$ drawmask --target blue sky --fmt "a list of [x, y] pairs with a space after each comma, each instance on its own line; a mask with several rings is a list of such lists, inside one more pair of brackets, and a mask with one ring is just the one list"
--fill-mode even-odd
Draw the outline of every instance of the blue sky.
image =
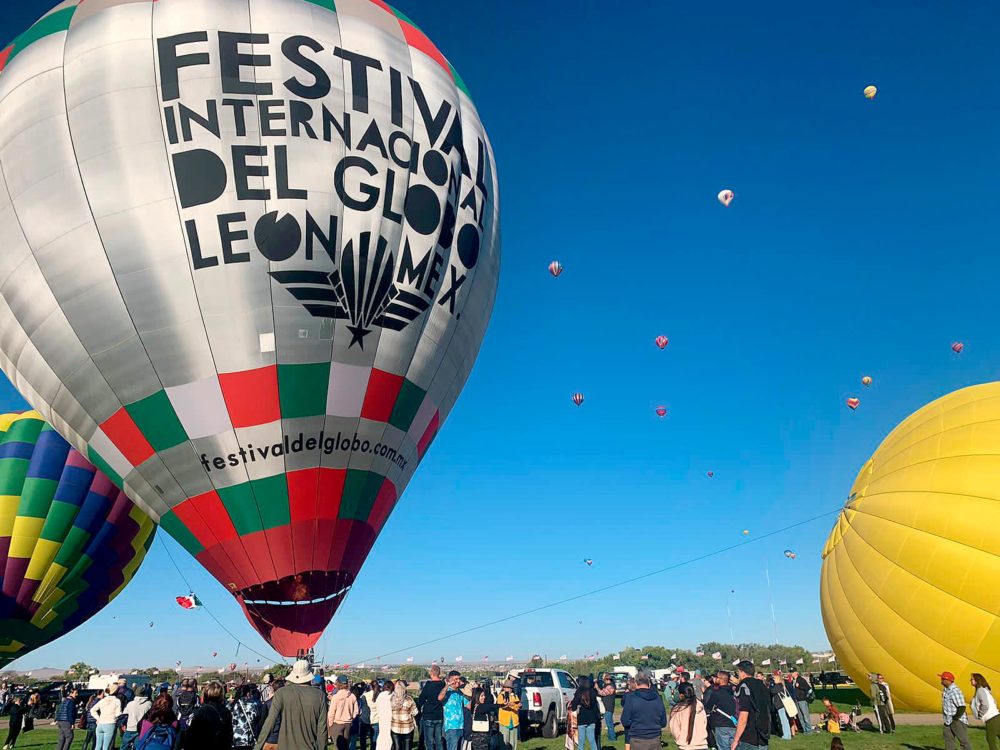
[[[860, 466], [892, 427], [917, 407], [954, 389], [995, 378], [1000, 362], [994, 303], [1000, 262], [997, 252], [995, 50], [1000, 14], [983, 4], [860, 3], [798, 4], [639, 2], [619, 6], [593, 2], [516, 4], [486, 0], [461, 5], [403, 0], [399, 4], [436, 42], [467, 81], [496, 150], [501, 182], [504, 247], [500, 294], [479, 362], [456, 408], [387, 525], [350, 596], [322, 642], [327, 660], [355, 662], [398, 649], [418, 659], [594, 652], [650, 643], [688, 647], [729, 637], [725, 605], [732, 588], [736, 640], [771, 641], [772, 629], [764, 569], [769, 559], [780, 640], [817, 648], [827, 645], [818, 604], [820, 551], [833, 517], [688, 567], [419, 650], [413, 644], [691, 558], [739, 540], [744, 527], [757, 535], [840, 506]], [[81, 629], [19, 661], [22, 669], [82, 660], [102, 666], [229, 662], [236, 646], [204, 612], [182, 612], [172, 601], [185, 587], [157, 542], [132, 586]], [[272, 655], [227, 593], [171, 540], [165, 540], [199, 595], [234, 633], [265, 656]], [[48, 4], [18, 1], [0, 7], [0, 29], [11, 38]], [[737, 193], [728, 211], [714, 197], [727, 186]], [[553, 258], [566, 267], [558, 280], [545, 271]], [[873, 103], [860, 93], [871, 82], [880, 88]], [[661, 332], [671, 339], [662, 353], [652, 343]], [[843, 403], [853, 394], [863, 401], [854, 414]], [[576, 390], [587, 396], [579, 410], [569, 400]], [[955, 339], [967, 343], [960, 357], [948, 348]], [[662, 422], [652, 412], [662, 403], [671, 411]], [[781, 557], [786, 546], [799, 552], [794, 563]]]

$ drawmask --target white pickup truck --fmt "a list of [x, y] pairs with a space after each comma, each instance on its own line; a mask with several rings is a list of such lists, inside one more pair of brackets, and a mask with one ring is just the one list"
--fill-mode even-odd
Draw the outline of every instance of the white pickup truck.
[[540, 729], [542, 736], [547, 739], [555, 738], [566, 724], [569, 705], [576, 691], [576, 680], [567, 672], [560, 669], [528, 669], [514, 670], [509, 675], [520, 680], [521, 713], [520, 718], [522, 738], [527, 738], [533, 729]]

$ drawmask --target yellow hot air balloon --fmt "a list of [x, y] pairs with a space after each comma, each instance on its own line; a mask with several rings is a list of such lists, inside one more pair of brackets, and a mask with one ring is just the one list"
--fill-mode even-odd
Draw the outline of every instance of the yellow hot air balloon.
[[940, 685], [936, 674], [950, 670], [964, 688], [972, 672], [982, 673], [990, 682], [1000, 680], [1000, 534], [1000, 383], [989, 383], [958, 390], [918, 410], [897, 427], [862, 468], [824, 548], [821, 581], [821, 608], [827, 635], [840, 663], [859, 684], [866, 685], [868, 673], [882, 673], [891, 685], [895, 704], [931, 712], [940, 708]]
[[866, 98], [870, 100], [874, 99], [877, 93], [877, 87], [873, 85], [869, 85], [865, 87], [863, 94]]

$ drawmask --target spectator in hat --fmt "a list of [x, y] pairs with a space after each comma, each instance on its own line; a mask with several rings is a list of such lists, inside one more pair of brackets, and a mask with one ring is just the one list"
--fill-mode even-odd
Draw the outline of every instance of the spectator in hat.
[[351, 724], [360, 714], [357, 698], [351, 690], [346, 675], [338, 675], [335, 681], [335, 689], [330, 698], [327, 718], [329, 738], [336, 746], [337, 750], [348, 750], [350, 735]]
[[285, 686], [275, 692], [269, 712], [256, 743], [255, 750], [262, 750], [277, 720], [281, 722], [277, 745], [278, 750], [325, 750], [327, 743], [327, 708], [325, 694], [309, 686], [314, 676], [307, 660], [298, 660], [294, 665], [286, 680]]
[[502, 684], [502, 688], [497, 697], [496, 701], [499, 708], [498, 715], [499, 728], [506, 750], [516, 750], [519, 736], [519, 714], [521, 706], [520, 698], [514, 688], [514, 680], [508, 679]]
[[955, 684], [955, 676], [951, 673], [946, 671], [938, 675], [943, 688], [942, 695], [943, 735], [946, 750], [956, 750], [956, 744], [960, 744], [963, 750], [972, 750], [972, 746], [968, 736], [968, 720], [965, 700], [961, 691]]

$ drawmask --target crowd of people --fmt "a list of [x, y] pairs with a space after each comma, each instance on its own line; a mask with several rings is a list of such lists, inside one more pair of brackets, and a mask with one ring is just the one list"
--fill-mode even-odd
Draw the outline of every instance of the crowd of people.
[[[322, 750], [333, 744], [336, 750], [412, 750], [418, 728], [419, 750], [517, 750], [522, 712], [519, 678], [497, 683], [468, 681], [456, 670], [444, 677], [436, 664], [414, 695], [404, 679], [352, 683], [343, 674], [330, 682], [299, 660], [284, 680], [265, 675], [259, 684], [244, 683], [229, 690], [216, 680], [200, 686], [190, 677], [176, 687], [128, 686], [125, 679], [82, 700], [76, 687], [66, 691], [53, 716], [58, 730], [57, 750], [70, 750], [77, 730], [85, 731], [82, 750]], [[679, 750], [757, 750], [767, 747], [772, 737], [788, 740], [800, 733], [858, 731], [865, 727], [891, 733], [896, 727], [890, 687], [881, 675], [872, 675], [872, 701], [877, 727], [857, 720], [861, 707], [845, 715], [827, 698], [816, 726], [809, 709], [816, 697], [811, 680], [795, 670], [764, 675], [744, 660], [733, 675], [723, 669], [708, 677], [679, 670], [657, 683], [644, 671], [630, 679], [621, 697], [611, 674], [577, 678], [575, 692], [567, 707], [565, 750], [601, 750], [603, 735], [612, 743], [617, 741], [619, 724], [623, 730], [625, 750], [660, 750], [662, 732], [668, 728]], [[970, 711], [952, 673], [941, 673], [945, 750], [972, 750], [968, 730]], [[3, 750], [15, 749], [19, 734], [33, 730], [41, 695], [12, 695], [0, 685], [0, 704], [9, 710], [10, 723]], [[1000, 711], [983, 674], [972, 674], [971, 715], [985, 722], [989, 750], [1000, 750]], [[842, 750], [844, 744], [835, 737], [831, 750]], [[615, 720], [618, 699], [622, 702], [619, 720]]]

